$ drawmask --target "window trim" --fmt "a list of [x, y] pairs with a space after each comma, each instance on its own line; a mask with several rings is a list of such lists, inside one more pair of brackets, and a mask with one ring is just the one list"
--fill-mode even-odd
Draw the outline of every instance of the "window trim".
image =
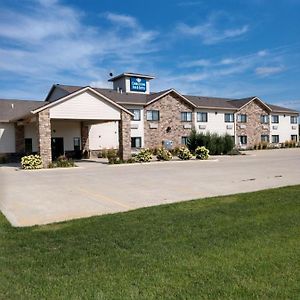
[[[290, 116], [290, 124], [298, 124], [298, 117], [296, 116]], [[291, 121], [294, 120], [295, 120], [295, 122]]]
[[[269, 143], [270, 137], [268, 134], [262, 134], [261, 137], [261, 142], [265, 142]], [[264, 140], [263, 137], [267, 137], [267, 140]]]
[[[260, 115], [260, 123], [263, 124], [269, 124], [269, 115]], [[266, 117], [266, 121], [264, 120]]]
[[[271, 119], [271, 123], [274, 124], [279, 124], [279, 115], [272, 115]], [[274, 117], [276, 117], [277, 121], [274, 121]]]
[[[248, 144], [248, 140], [247, 135], [240, 135], [239, 138], [239, 143], [242, 145], [247, 145]], [[242, 142], [242, 139], [245, 138], [245, 143]]]
[[[247, 118], [248, 120], [247, 115], [248, 114], [238, 114], [237, 117], [237, 122], [240, 123], [247, 123]], [[245, 120], [242, 120], [242, 117], [245, 117]]]
[[[293, 134], [292, 136], [291, 134], [291, 141], [299, 142], [298, 141], [298, 135], [297, 134]], [[296, 137], [294, 140], [293, 137]]]
[[[182, 136], [181, 139], [181, 145], [187, 145], [188, 139], [190, 137], [186, 136]], [[185, 141], [185, 142], [182, 141], [186, 140]]]
[[[142, 137], [131, 137], [131, 148], [136, 149], [138, 149], [142, 148]], [[136, 146], [136, 142], [137, 138], [139, 140], [140, 146], [138, 147]], [[133, 140], [135, 140], [135, 146], [133, 146]]]
[[[272, 135], [271, 140], [273, 144], [278, 144], [279, 142], [279, 135]], [[278, 137], [278, 141], [274, 141], [274, 137]]]
[[[146, 119], [147, 121], [159, 121], [160, 119], [160, 111], [158, 110], [147, 110], [146, 113]], [[153, 117], [153, 112], [157, 112], [158, 119], [156, 119], [154, 120]], [[148, 118], [148, 114], [151, 113], [151, 119]]]
[[[141, 109], [135, 108], [131, 109], [127, 109], [131, 112], [132, 112], [134, 116], [132, 117], [132, 121], [141, 121]], [[135, 116], [134, 111], [138, 111], [139, 113], [139, 119], [134, 119]]]
[[[234, 123], [234, 113], [224, 113], [224, 122], [227, 123]], [[230, 117], [230, 120], [226, 120], [226, 116], [232, 116], [232, 120]]]
[[[192, 112], [184, 111], [185, 112], [181, 112], [181, 121], [184, 122], [192, 122]], [[188, 120], [187, 116], [189, 116], [190, 114], [190, 120]], [[185, 116], [185, 118], [182, 117]]]
[[[208, 112], [197, 112], [197, 122], [206, 123], [208, 122]], [[204, 114], [206, 116], [205, 121], [201, 120], [198, 119], [200, 119], [199, 116], [203, 116]]]

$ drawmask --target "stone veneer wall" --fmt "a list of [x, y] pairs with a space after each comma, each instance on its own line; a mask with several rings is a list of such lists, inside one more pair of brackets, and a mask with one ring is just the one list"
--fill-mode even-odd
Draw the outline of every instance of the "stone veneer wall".
[[124, 160], [131, 158], [131, 115], [130, 115], [124, 111], [120, 111], [121, 116], [121, 120], [119, 122], [119, 153], [120, 157]]
[[39, 115], [37, 117], [38, 145], [39, 153], [41, 157], [43, 164], [43, 168], [47, 168], [50, 162], [51, 163], [52, 162], [51, 141], [51, 124], [50, 120], [49, 109], [46, 109], [37, 114]]
[[[163, 140], [169, 140], [173, 141], [173, 147], [177, 147], [181, 145], [181, 137], [185, 136], [189, 136], [192, 128], [194, 128], [194, 117], [193, 108], [188, 104], [180, 98], [174, 94], [169, 94], [151, 104], [145, 107], [144, 114], [144, 143], [145, 147], [150, 148], [161, 147]], [[148, 110], [159, 110], [160, 114], [160, 121], [147, 121], [146, 115]], [[192, 122], [181, 122], [181, 112], [192, 112]], [[150, 124], [157, 124], [157, 128], [150, 128]], [[190, 128], [184, 128], [184, 124], [192, 127]], [[167, 132], [167, 127], [171, 127], [171, 131]]]
[[24, 125], [17, 125], [17, 123], [15, 123], [15, 147], [16, 153], [20, 153], [20, 154], [25, 152], [25, 140], [24, 129]]
[[85, 123], [81, 122], [81, 147], [82, 153], [84, 158], [89, 158], [89, 126], [84, 124]]
[[[259, 101], [255, 100], [248, 104], [243, 108], [236, 114], [247, 114], [247, 122], [243, 123], [237, 122], [237, 115], [236, 118], [236, 137], [243, 135], [247, 136], [247, 148], [250, 148], [262, 141], [261, 140], [261, 135], [270, 135], [270, 124], [261, 124], [260, 117], [262, 115], [269, 115], [269, 113]], [[240, 128], [244, 126], [245, 124], [245, 128]]]

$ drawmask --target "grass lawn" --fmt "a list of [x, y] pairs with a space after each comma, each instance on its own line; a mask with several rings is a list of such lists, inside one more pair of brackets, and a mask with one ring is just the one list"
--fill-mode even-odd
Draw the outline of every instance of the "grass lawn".
[[136, 210], [131, 212], [102, 216], [51, 225], [19, 229], [11, 227], [1, 214], [0, 218], [0, 299], [7, 299], [196, 299], [242, 299], [300, 299], [300, 185], [278, 189], [200, 200]]

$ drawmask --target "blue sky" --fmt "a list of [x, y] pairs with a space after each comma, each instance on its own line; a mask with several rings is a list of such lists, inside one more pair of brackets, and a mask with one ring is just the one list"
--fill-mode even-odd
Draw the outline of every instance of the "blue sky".
[[155, 75], [156, 79], [152, 81], [152, 90], [156, 91], [172, 87], [182, 93], [189, 94], [235, 98], [257, 95], [265, 101], [294, 108], [300, 110], [300, 1], [296, 0], [277, 1], [273, 0], [234, 0], [221, 1], [187, 0], [141, 1], [81, 0], [74, 1], [62, 0], [12, 0], [0, 2], [0, 98], [43, 99], [53, 83], [110, 87], [107, 81], [109, 73], [137, 72]]

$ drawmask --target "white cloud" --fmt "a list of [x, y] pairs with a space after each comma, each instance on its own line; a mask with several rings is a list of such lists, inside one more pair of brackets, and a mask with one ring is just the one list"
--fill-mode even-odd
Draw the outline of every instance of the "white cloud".
[[186, 61], [182, 63], [179, 64], [179, 67], [187, 68], [194, 67], [207, 67], [211, 65], [211, 64], [210, 60], [206, 59], [200, 59], [198, 60], [194, 60]]
[[32, 86], [45, 85], [50, 85], [54, 82], [77, 84], [87, 84], [93, 81], [104, 81], [111, 68], [123, 68], [135, 61], [137, 66], [146, 60], [147, 56], [159, 49], [156, 43], [157, 32], [145, 29], [135, 18], [107, 12], [106, 17], [111, 24], [104, 28], [85, 24], [84, 16], [82, 12], [53, 0], [36, 0], [35, 5], [29, 5], [23, 9], [16, 10], [7, 8], [0, 11], [0, 37], [2, 41], [0, 45], [0, 75], [8, 78], [10, 73], [13, 79], [24, 80], [31, 83], [27, 87], [32, 90]]
[[275, 74], [280, 73], [285, 70], [283, 66], [273, 66], [271, 67], [257, 67], [255, 70], [256, 74], [264, 77], [267, 76]]
[[208, 45], [215, 44], [228, 40], [244, 35], [249, 29], [249, 25], [243, 25], [232, 27], [223, 29], [224, 27], [229, 25], [223, 23], [222, 21], [225, 15], [220, 13], [218, 14], [214, 14], [210, 15], [205, 23], [193, 26], [188, 25], [184, 23], [179, 23], [177, 27], [177, 31], [182, 34], [186, 36], [197, 36], [201, 39], [203, 43]]

